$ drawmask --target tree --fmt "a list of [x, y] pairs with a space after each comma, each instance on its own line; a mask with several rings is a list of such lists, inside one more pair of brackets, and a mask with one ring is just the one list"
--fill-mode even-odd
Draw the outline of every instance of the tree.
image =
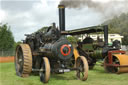
[[10, 50], [14, 49], [14, 41], [15, 43], [14, 38], [9, 26], [6, 25], [8, 24], [1, 24], [0, 27], [0, 50], [4, 50], [2, 51], [6, 50]]
[[78, 38], [77, 38], [73, 36], [68, 36], [67, 38], [69, 42], [73, 43], [71, 44], [76, 44], [77, 42], [78, 40], [79, 42]]
[[16, 42], [14, 44], [14, 48], [15, 50], [17, 46], [23, 43], [20, 41]]
[[122, 39], [122, 44], [124, 45], [128, 45], [128, 13], [123, 13], [119, 16], [115, 16], [113, 19], [105, 21], [103, 24], [108, 24], [109, 26], [109, 33], [117, 33], [125, 37]]
[[37, 32], [44, 32], [49, 28], [47, 27], [42, 27], [42, 28], [36, 31]]

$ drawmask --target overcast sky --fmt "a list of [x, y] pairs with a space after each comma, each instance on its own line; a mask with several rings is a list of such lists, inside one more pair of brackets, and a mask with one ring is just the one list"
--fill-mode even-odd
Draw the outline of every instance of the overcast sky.
[[[8, 23], [9, 26], [11, 26], [11, 30], [13, 33], [15, 40], [15, 41], [19, 41], [25, 38], [24, 35], [25, 34], [29, 34], [34, 32], [44, 26], [48, 26], [52, 24], [51, 23], [55, 22], [57, 25], [58, 27], [58, 8], [57, 8], [60, 1], [61, 0], [0, 0], [0, 23]], [[87, 7], [84, 7], [80, 9], [70, 9], [66, 8], [66, 30], [74, 29], [78, 28], [91, 26], [101, 24], [105, 20], [104, 16], [100, 13], [93, 10]], [[105, 3], [111, 0], [95, 0], [97, 1]]]

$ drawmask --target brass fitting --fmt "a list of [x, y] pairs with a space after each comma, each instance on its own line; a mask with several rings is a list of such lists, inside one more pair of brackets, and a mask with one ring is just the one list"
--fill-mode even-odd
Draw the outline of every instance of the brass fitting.
[[58, 5], [58, 8], [65, 8], [65, 6], [63, 5]]

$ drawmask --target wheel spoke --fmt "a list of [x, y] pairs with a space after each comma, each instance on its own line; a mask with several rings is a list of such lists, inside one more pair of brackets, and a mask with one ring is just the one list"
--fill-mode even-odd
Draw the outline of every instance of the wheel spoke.
[[77, 70], [77, 77], [81, 80], [86, 80], [88, 76], [88, 63], [85, 57], [81, 56], [80, 56], [77, 61], [76, 64], [76, 68], [80, 68]]
[[84, 77], [84, 73], [82, 72], [81, 72], [83, 77]]
[[47, 83], [50, 77], [50, 65], [48, 59], [45, 57], [44, 56], [41, 68], [42, 69], [44, 70], [40, 71], [41, 74], [40, 77], [41, 82], [46, 83]]
[[77, 77], [80, 78], [80, 71], [77, 72]]

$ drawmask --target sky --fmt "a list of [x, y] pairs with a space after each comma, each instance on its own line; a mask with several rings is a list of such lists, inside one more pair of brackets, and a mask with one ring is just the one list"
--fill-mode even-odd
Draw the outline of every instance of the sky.
[[[25, 34], [30, 34], [45, 26], [50, 26], [54, 21], [59, 27], [58, 11], [58, 7], [57, 9], [59, 2], [60, 4], [60, 0], [0, 0], [0, 23], [8, 23], [8, 24], [11, 28], [12, 33], [13, 31], [13, 35], [14, 37], [16, 42], [25, 39], [24, 33]], [[104, 18], [103, 14], [99, 12], [94, 11], [94, 10], [87, 7], [84, 7], [75, 9], [66, 8], [66, 30], [76, 29], [79, 28], [92, 26], [101, 24], [102, 23], [107, 19], [105, 18]], [[106, 3], [112, 0], [92, 0], [95, 1], [103, 3]]]

